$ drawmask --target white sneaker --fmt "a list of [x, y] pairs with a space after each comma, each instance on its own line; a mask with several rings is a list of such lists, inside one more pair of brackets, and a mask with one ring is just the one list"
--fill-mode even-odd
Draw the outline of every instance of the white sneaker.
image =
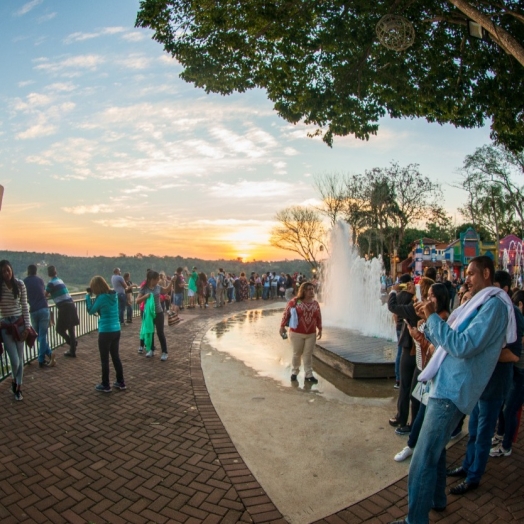
[[150, 350], [146, 352], [146, 357], [149, 358], [153, 357], [154, 356], [154, 352]]
[[140, 346], [138, 350], [138, 353], [141, 354], [144, 352], [144, 347]]
[[162, 353], [160, 360], [162, 361], [166, 361], [168, 358], [168, 353]]
[[493, 437], [491, 442], [492, 446], [496, 446], [502, 442], [503, 440], [503, 436], [496, 434]]
[[413, 449], [408, 446], [407, 445], [404, 449], [395, 455], [394, 460], [398, 462], [402, 462], [413, 454]]
[[490, 450], [490, 456], [492, 457], [509, 456], [513, 453], [511, 449], [507, 450], [502, 447], [502, 445], [499, 446], [501, 447], [495, 447]]

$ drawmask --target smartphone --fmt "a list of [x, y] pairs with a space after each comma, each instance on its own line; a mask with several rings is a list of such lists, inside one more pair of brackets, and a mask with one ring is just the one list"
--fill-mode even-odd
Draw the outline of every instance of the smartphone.
[[420, 286], [420, 284], [417, 284], [415, 287], [416, 293], [416, 297], [419, 302], [423, 301], [422, 300]]

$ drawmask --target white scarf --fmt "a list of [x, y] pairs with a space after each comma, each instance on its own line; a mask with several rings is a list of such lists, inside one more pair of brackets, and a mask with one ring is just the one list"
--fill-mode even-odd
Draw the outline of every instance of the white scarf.
[[[514, 307], [507, 292], [497, 287], [489, 286], [476, 293], [470, 300], [452, 312], [447, 322], [452, 329], [455, 330], [491, 297], [496, 296], [503, 301], [507, 308], [508, 312], [508, 320], [505, 338], [505, 342], [502, 347], [507, 343], [515, 342], [517, 337], [516, 328], [516, 322], [514, 312]], [[428, 381], [434, 377], [447, 355], [446, 350], [440, 345], [426, 367], [419, 375], [418, 381]]]

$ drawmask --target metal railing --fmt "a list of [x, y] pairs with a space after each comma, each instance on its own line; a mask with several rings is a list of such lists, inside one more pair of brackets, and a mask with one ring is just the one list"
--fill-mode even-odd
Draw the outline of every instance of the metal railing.
[[[92, 332], [98, 329], [98, 316], [89, 314], [87, 310], [85, 299], [85, 292], [70, 293], [76, 306], [80, 323], [76, 328], [75, 332], [77, 338], [81, 336]], [[52, 350], [58, 347], [64, 343], [63, 339], [56, 331], [55, 324], [53, 320], [48, 330], [48, 341], [49, 345]], [[0, 381], [4, 380], [10, 373], [10, 363], [4, 347], [4, 352], [0, 357]], [[32, 348], [24, 344], [24, 365], [38, 358], [38, 342], [37, 340]], [[133, 291], [133, 317], [141, 316], [139, 306], [136, 302], [136, 298], [138, 294], [138, 290]], [[56, 320], [56, 314], [57, 312], [55, 303], [49, 302], [50, 314], [52, 319]], [[184, 294], [184, 306], [187, 307], [188, 303], [187, 285]], [[210, 304], [214, 301], [210, 296]]]
[[[70, 293], [76, 306], [80, 324], [76, 327], [75, 332], [77, 338], [98, 329], [98, 316], [89, 314], [87, 310], [85, 299], [85, 292]], [[63, 344], [64, 340], [56, 331], [55, 325], [57, 311], [55, 303], [49, 302], [50, 316], [55, 322], [52, 322], [48, 330], [48, 341], [49, 345], [52, 350]], [[37, 340], [32, 348], [24, 344], [24, 365], [38, 358], [38, 342]], [[10, 363], [4, 347], [4, 352], [0, 358], [0, 381], [4, 380], [10, 373]], [[136, 303], [136, 296], [138, 293], [136, 290], [133, 294], [133, 317], [139, 316], [140, 312], [139, 307]]]

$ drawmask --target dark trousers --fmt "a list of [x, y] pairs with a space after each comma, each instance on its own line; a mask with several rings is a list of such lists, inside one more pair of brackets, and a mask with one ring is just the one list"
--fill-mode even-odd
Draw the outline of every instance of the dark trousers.
[[127, 303], [126, 304], [126, 310], [127, 322], [132, 322], [133, 312], [133, 306]]
[[155, 327], [158, 339], [161, 347], [162, 353], [167, 353], [167, 343], [164, 331], [164, 313], [158, 313], [157, 311], [155, 321]]
[[119, 315], [119, 320], [122, 325], [124, 322], [124, 313], [126, 308], [126, 304], [127, 302], [125, 293], [118, 293], [118, 297]]
[[63, 337], [66, 342], [70, 347], [70, 353], [74, 355], [76, 354], [76, 341], [75, 326], [71, 326], [68, 328], [62, 328], [60, 331], [57, 326], [56, 331], [61, 337]]
[[109, 356], [111, 356], [116, 375], [116, 382], [124, 382], [123, 371], [123, 367], [119, 355], [119, 349], [120, 331], [115, 332], [99, 333], [98, 341], [102, 370], [102, 385], [109, 387], [110, 386], [109, 377]]
[[[410, 403], [412, 388], [413, 378], [416, 368], [416, 357], [410, 355], [410, 348], [403, 348], [400, 364], [400, 385], [397, 406], [397, 418], [402, 426], [406, 425], [408, 421], [410, 408]], [[412, 414], [412, 423], [417, 415], [412, 413]], [[418, 410], [418, 400], [417, 402], [416, 410]]]

